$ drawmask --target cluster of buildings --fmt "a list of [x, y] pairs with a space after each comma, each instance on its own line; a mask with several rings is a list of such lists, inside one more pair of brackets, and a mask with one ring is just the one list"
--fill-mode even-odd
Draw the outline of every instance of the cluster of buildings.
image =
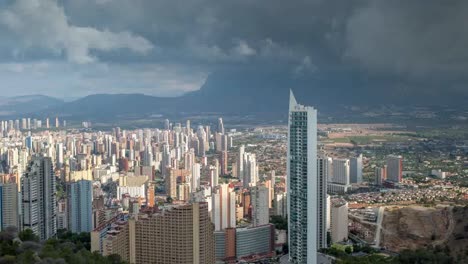
[[[76, 233], [91, 232], [91, 250], [104, 255], [118, 254], [128, 263], [204, 263], [252, 261], [274, 257], [277, 248], [275, 226], [270, 223], [270, 217], [276, 215], [288, 220], [289, 262], [294, 263], [317, 263], [317, 251], [328, 246], [327, 236], [329, 232], [333, 243], [347, 240], [347, 220], [348, 204], [342, 199], [331, 197], [326, 193], [344, 193], [352, 184], [362, 182], [362, 155], [349, 159], [332, 159], [317, 150], [317, 111], [311, 107], [299, 105], [291, 94], [288, 132], [287, 165], [287, 176], [277, 177], [274, 169], [260, 176], [256, 153], [247, 151], [243, 145], [233, 148], [233, 135], [226, 131], [221, 117], [214, 126], [202, 125], [192, 128], [189, 120], [184, 125], [166, 120], [163, 129], [142, 129], [129, 131], [116, 128], [109, 132], [63, 129], [30, 131], [43, 125], [36, 120], [29, 126], [27, 118], [24, 126], [17, 127], [16, 121], [2, 122], [3, 137], [0, 141], [0, 165], [1, 229], [15, 225], [19, 230], [30, 229], [43, 240], [55, 237], [59, 229], [66, 229]], [[60, 127], [57, 118], [56, 127]]]
[[[30, 229], [43, 240], [55, 237], [59, 229], [66, 229], [76, 233], [91, 232], [92, 249], [104, 255], [117, 254], [130, 263], [212, 263], [218, 261], [246, 259], [252, 260], [274, 256], [275, 250], [275, 228], [269, 223], [270, 215], [278, 213], [285, 217], [287, 212], [285, 182], [277, 181], [274, 170], [267, 178], [260, 177], [255, 155], [246, 151], [244, 145], [232, 152], [232, 136], [225, 131], [223, 122], [220, 118], [214, 130], [209, 126], [199, 126], [195, 129], [191, 128], [189, 120], [184, 126], [164, 121], [164, 129], [148, 129], [129, 131], [116, 128], [109, 132], [95, 132], [84, 130], [45, 130], [32, 131], [36, 126], [15, 127], [8, 122], [2, 122], [3, 129], [9, 134], [0, 140], [0, 159], [1, 227], [16, 226], [19, 230]], [[160, 235], [153, 236], [155, 230], [160, 230]], [[184, 246], [184, 255], [178, 251]], [[146, 247], [153, 249], [140, 251]]]
[[385, 165], [381, 167], [375, 167], [375, 179], [374, 184], [381, 186], [392, 186], [401, 182], [403, 174], [403, 156], [389, 156]]
[[468, 193], [468, 188], [456, 186], [432, 186], [427, 188], [403, 189], [392, 189], [391, 191], [375, 192], [371, 192], [355, 194], [350, 195], [348, 199], [350, 202], [354, 202], [360, 204], [402, 204], [409, 203], [413, 204], [417, 202], [451, 201], [466, 200], [465, 196], [464, 194]]
[[[359, 186], [359, 184], [363, 183], [363, 157], [361, 153], [358, 156], [349, 158], [333, 158], [325, 156], [320, 158], [319, 163], [325, 168], [324, 172], [327, 180], [328, 193], [333, 194], [344, 194], [354, 189]], [[374, 180], [373, 185], [392, 188], [396, 187], [402, 182], [403, 172], [403, 156], [394, 156], [392, 155], [387, 157], [386, 165], [379, 167], [380, 166], [375, 167]], [[441, 173], [435, 170], [434, 174]]]
[[45, 129], [58, 128], [62, 126], [65, 127], [67, 126], [66, 120], [63, 120], [61, 125], [59, 119], [60, 118], [56, 117], [53, 124], [51, 123], [50, 118], [46, 118], [44, 121], [36, 118], [25, 118], [13, 120], [6, 120], [0, 121], [0, 131], [4, 136], [13, 131], [27, 131], [39, 129]]

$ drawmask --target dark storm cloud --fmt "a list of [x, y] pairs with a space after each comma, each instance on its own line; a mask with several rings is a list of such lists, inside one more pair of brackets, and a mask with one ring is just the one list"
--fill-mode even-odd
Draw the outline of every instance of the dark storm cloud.
[[[449, 89], [464, 92], [463, 83], [468, 72], [467, 29], [465, 25], [468, 4], [463, 1], [386, 1], [282, 0], [260, 1], [242, 0], [230, 1], [194, 0], [188, 1], [156, 0], [14, 0], [0, 5], [0, 33], [5, 40], [0, 43], [0, 78], [8, 77], [5, 85], [16, 86], [21, 93], [31, 93], [43, 89], [45, 93], [61, 95], [73, 91], [75, 96], [95, 92], [141, 92], [159, 95], [174, 95], [197, 89], [210, 73], [222, 68], [241, 68], [254, 65], [258, 68], [279, 67], [293, 79], [311, 75], [319, 75], [331, 69], [358, 71], [361, 75], [382, 76], [382, 80], [397, 79], [405, 83], [405, 89], [419, 89], [436, 84], [450, 79]], [[10, 73], [25, 77], [19, 83]], [[35, 89], [30, 87], [32, 83], [38, 83]]]
[[435, 74], [441, 75], [466, 74], [468, 70], [468, 28], [466, 24], [468, 20], [468, 1], [419, 1], [372, 1], [367, 5], [355, 10], [347, 22], [346, 33], [346, 55], [354, 59], [363, 66], [371, 70], [390, 71], [424, 78], [428, 75]]

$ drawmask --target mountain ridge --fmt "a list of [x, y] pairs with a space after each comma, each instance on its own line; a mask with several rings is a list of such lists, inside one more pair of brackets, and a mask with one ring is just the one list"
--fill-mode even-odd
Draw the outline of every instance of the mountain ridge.
[[236, 72], [228, 71], [220, 71], [210, 75], [199, 90], [190, 92], [178, 97], [161, 97], [136, 93], [114, 94], [100, 93], [86, 96], [70, 102], [52, 101], [29, 112], [39, 117], [54, 115], [70, 118], [97, 120], [124, 117], [147, 117], [155, 114], [166, 115], [181, 113], [216, 113], [230, 115], [266, 115], [283, 118], [287, 114], [289, 90], [293, 90], [300, 104], [315, 106], [322, 113], [337, 115], [348, 114], [350, 108], [357, 106], [364, 111], [368, 109], [376, 109], [390, 105], [409, 107], [439, 105], [451, 105], [455, 107], [462, 105], [468, 98], [449, 94], [437, 96], [426, 95], [418, 90], [399, 85], [399, 83], [379, 82], [379, 79], [363, 78], [349, 73], [331, 72], [303, 77], [298, 77], [281, 74], [281, 71], [269, 71], [248, 69]]

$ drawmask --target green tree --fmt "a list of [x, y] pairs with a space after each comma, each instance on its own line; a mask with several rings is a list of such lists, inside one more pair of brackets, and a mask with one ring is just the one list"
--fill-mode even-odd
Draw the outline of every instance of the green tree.
[[19, 239], [24, 242], [25, 241], [32, 241], [36, 242], [39, 241], [39, 237], [35, 234], [34, 233], [31, 229], [27, 229], [22, 231], [18, 234]]

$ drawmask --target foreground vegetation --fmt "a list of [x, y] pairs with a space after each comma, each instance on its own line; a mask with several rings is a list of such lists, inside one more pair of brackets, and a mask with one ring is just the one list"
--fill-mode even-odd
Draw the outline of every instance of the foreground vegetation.
[[8, 228], [4, 231], [0, 232], [0, 263], [3, 264], [23, 263], [27, 264], [31, 263], [57, 263], [86, 264], [90, 263], [109, 264], [124, 264], [120, 257], [115, 255], [107, 257], [103, 257], [97, 253], [90, 253], [90, 238], [89, 233], [75, 234], [68, 232], [59, 232], [58, 237], [40, 243], [38, 238], [31, 230], [27, 230], [17, 233], [15, 228]]
[[465, 254], [454, 257], [450, 255], [450, 249], [447, 247], [438, 247], [425, 249], [411, 250], [404, 250], [397, 255], [392, 256], [384, 253], [379, 253], [374, 249], [367, 246], [363, 247], [357, 246], [336, 246], [334, 245], [327, 249], [323, 249], [322, 252], [337, 258], [337, 263], [340, 264], [420, 264], [440, 264], [463, 263], [468, 263], [468, 248], [465, 252]]

